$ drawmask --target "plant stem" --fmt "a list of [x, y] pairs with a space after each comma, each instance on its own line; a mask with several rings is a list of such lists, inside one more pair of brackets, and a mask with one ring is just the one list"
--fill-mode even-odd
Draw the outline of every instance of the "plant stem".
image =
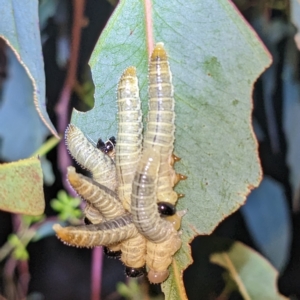
[[91, 275], [91, 300], [98, 300], [100, 299], [101, 291], [102, 271], [103, 263], [103, 254], [102, 247], [95, 247], [92, 252], [92, 256]]

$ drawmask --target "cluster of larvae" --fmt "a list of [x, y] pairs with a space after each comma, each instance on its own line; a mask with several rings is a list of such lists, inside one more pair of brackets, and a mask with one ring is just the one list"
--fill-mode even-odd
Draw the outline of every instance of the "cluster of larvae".
[[66, 131], [66, 145], [73, 158], [84, 168], [91, 172], [92, 179], [76, 172], [74, 167], [68, 167], [68, 178], [69, 182], [76, 192], [86, 201], [85, 214], [85, 225], [77, 226], [61, 227], [58, 223], [53, 226], [59, 239], [69, 245], [80, 247], [104, 246], [105, 253], [115, 257], [119, 256], [126, 267], [126, 275], [137, 278], [147, 272], [150, 283], [160, 283], [166, 280], [169, 275], [168, 268], [176, 251], [182, 246], [179, 231], [181, 219], [185, 212], [176, 212], [175, 203], [181, 195], [172, 190], [175, 184], [186, 177], [174, 172], [173, 165], [179, 158], [173, 155], [175, 120], [172, 78], [166, 53], [163, 43], [158, 43], [152, 53], [149, 65], [149, 109], [146, 129], [143, 137], [142, 133], [143, 129], [141, 104], [139, 96], [138, 82], [135, 67], [130, 67], [125, 70], [119, 82], [117, 94], [118, 114], [118, 127], [117, 140], [113, 136], [105, 143], [100, 139], [95, 147], [76, 126], [70, 124]]

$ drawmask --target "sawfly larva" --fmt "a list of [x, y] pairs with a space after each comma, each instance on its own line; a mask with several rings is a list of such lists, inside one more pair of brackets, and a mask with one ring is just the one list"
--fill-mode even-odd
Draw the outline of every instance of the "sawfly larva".
[[151, 56], [149, 66], [149, 85], [148, 89], [149, 97], [149, 108], [147, 122], [147, 129], [145, 134], [143, 143], [144, 149], [149, 148], [157, 148], [160, 153], [160, 162], [157, 189], [157, 196], [158, 202], [167, 202], [175, 204], [178, 198], [177, 193], [173, 190], [173, 186], [181, 179], [180, 175], [177, 175], [172, 167], [172, 156], [174, 139], [175, 125], [175, 119], [173, 91], [172, 77], [166, 52], [163, 43], [157, 43]]
[[164, 281], [168, 278], [169, 274], [168, 267], [172, 262], [173, 256], [180, 248], [182, 243], [178, 233], [175, 230], [168, 235], [166, 240], [160, 243], [154, 243], [150, 241], [147, 241], [147, 250], [146, 263], [149, 269], [148, 274], [148, 278], [151, 283], [160, 283]]
[[112, 191], [106, 187], [98, 183], [92, 179], [85, 176], [81, 174], [76, 173], [75, 168], [70, 166], [67, 173], [68, 179], [70, 183], [79, 196], [85, 200], [100, 212], [103, 217], [107, 220], [113, 219], [125, 213], [125, 211], [115, 192]]
[[130, 201], [133, 177], [141, 154], [142, 140], [142, 117], [141, 104], [139, 94], [138, 81], [136, 75], [136, 69], [133, 67], [129, 67], [123, 72], [118, 85], [117, 93], [118, 115], [118, 129], [115, 159], [118, 184], [118, 194], [126, 210], [130, 210]]
[[97, 182], [101, 184], [114, 191], [116, 188], [116, 172], [115, 165], [112, 159], [107, 155], [97, 148], [92, 145], [80, 130], [79, 128], [72, 124], [69, 124], [65, 134], [66, 144], [69, 151], [73, 158], [84, 168], [91, 172], [93, 179]]
[[157, 184], [158, 172], [160, 160], [160, 153], [150, 148], [148, 149], [144, 149], [143, 154], [139, 162], [132, 185], [131, 206], [132, 219], [138, 230], [147, 240], [157, 243], [165, 241], [173, 232], [177, 233], [172, 224], [160, 217], [157, 207], [156, 200]]
[[92, 205], [87, 202], [84, 209], [84, 222], [86, 225], [93, 224], [97, 224], [101, 223], [104, 219], [101, 213]]
[[[143, 275], [147, 272], [144, 266], [146, 262], [147, 253], [146, 252], [146, 241], [144, 237], [140, 233], [135, 237], [127, 240], [121, 243], [121, 260], [126, 266], [125, 272], [127, 276], [132, 277], [138, 277]], [[167, 203], [160, 203], [156, 206], [158, 207], [158, 211], [161, 216], [166, 216], [166, 220], [171, 223], [175, 230], [178, 230], [180, 226], [181, 220], [183, 214], [179, 211], [176, 215], [176, 210], [174, 206]]]
[[129, 239], [121, 244], [121, 249], [122, 253], [121, 258], [122, 262], [128, 267], [128, 273], [132, 273], [132, 269], [138, 269], [144, 266], [145, 265], [146, 247], [146, 241], [144, 237], [140, 234], [136, 235], [138, 236]]
[[62, 227], [58, 224], [54, 224], [53, 228], [57, 235], [60, 240], [69, 245], [79, 247], [84, 247], [107, 246], [118, 243], [131, 238], [135, 237], [138, 233], [136, 228], [132, 222], [132, 217], [128, 214], [121, 216], [121, 217], [95, 225], [87, 225]]

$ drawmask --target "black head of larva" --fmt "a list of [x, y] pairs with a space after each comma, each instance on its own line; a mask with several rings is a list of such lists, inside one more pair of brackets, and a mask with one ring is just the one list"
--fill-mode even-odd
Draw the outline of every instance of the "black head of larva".
[[116, 138], [113, 136], [112, 135], [104, 144], [104, 141], [100, 138], [97, 143], [97, 148], [102, 151], [102, 152], [106, 154], [110, 152], [115, 148], [116, 142]]
[[85, 216], [84, 221], [85, 225], [89, 225], [93, 223], [86, 217]]
[[105, 255], [111, 258], [120, 258], [122, 253], [121, 251], [113, 251], [111, 250], [107, 247], [103, 247], [103, 251]]
[[159, 213], [163, 216], [171, 216], [175, 214], [176, 213], [176, 209], [175, 205], [171, 204], [167, 202], [160, 202], [157, 204]]
[[143, 276], [147, 273], [146, 270], [145, 266], [138, 268], [134, 268], [126, 266], [125, 271], [125, 272], [128, 277], [132, 277], [134, 278]]

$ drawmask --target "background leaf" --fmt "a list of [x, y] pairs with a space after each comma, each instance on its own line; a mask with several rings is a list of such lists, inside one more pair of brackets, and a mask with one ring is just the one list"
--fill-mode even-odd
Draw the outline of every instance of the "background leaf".
[[291, 12], [291, 19], [295, 26], [296, 26], [297, 30], [297, 32], [295, 36], [295, 41], [297, 45], [298, 49], [300, 49], [300, 4], [299, 0], [290, 0]]
[[35, 151], [39, 148], [49, 134], [49, 131], [43, 123], [36, 110], [33, 100], [33, 89], [32, 82], [28, 76], [24, 68], [18, 60], [13, 52], [10, 48], [7, 49], [8, 65], [8, 78], [4, 83], [1, 100], [0, 113], [0, 134], [1, 140], [0, 157], [6, 161], [13, 161], [29, 157]]
[[0, 209], [14, 213], [17, 213], [31, 215], [40, 215], [44, 212], [45, 206], [43, 188], [43, 176], [39, 158], [30, 158], [28, 159], [22, 160], [15, 162], [0, 165]]
[[46, 108], [45, 101], [45, 78], [39, 27], [38, 10], [38, 0], [32, 0], [20, 1], [16, 0], [0, 0], [0, 34], [15, 53], [18, 59], [25, 69], [32, 82], [34, 88], [34, 92], [33, 96], [35, 104], [40, 115], [45, 124], [53, 134], [57, 135], [57, 133], [49, 118]]
[[[251, 114], [251, 96], [253, 83], [266, 66], [270, 64], [270, 58], [263, 46], [249, 27], [228, 1], [223, 0], [215, 1], [208, 0], [204, 1], [186, 2], [152, 1], [152, 17], [154, 38], [156, 42], [164, 42], [168, 52], [175, 90], [176, 110], [176, 130], [175, 153], [183, 159], [175, 166], [178, 171], [188, 176], [187, 180], [179, 185], [176, 190], [185, 194], [185, 198], [178, 200], [178, 209], [188, 209], [182, 223], [184, 245], [175, 257], [178, 270], [184, 269], [191, 261], [189, 243], [196, 234], [208, 234], [228, 215], [239, 208], [251, 188], [258, 185], [261, 173], [257, 155], [257, 147], [250, 124]], [[99, 39], [90, 61], [95, 85], [95, 107], [87, 113], [73, 112], [72, 122], [90, 138], [95, 141], [99, 138], [105, 139], [112, 135], [116, 135], [116, 89], [117, 83], [124, 69], [131, 65], [136, 66], [139, 79], [140, 92], [145, 115], [147, 108], [147, 68], [149, 52], [146, 30], [145, 19], [149, 20], [149, 12], [145, 14], [144, 1], [134, 0], [121, 1]], [[173, 271], [167, 282], [162, 285], [167, 299], [178, 299], [178, 290], [181, 284], [181, 278], [175, 278]]]
[[252, 238], [259, 249], [270, 261], [277, 270], [282, 271], [286, 265], [288, 261], [291, 248], [291, 238], [292, 227], [288, 204], [283, 186], [275, 180], [267, 176], [265, 176], [258, 188], [254, 189], [248, 197], [245, 205], [240, 209], [243, 215], [247, 226]]
[[278, 272], [273, 268], [269, 262], [252, 249], [239, 242], [235, 242], [227, 252], [216, 253], [211, 255], [211, 261], [223, 267], [228, 271], [231, 278], [235, 282], [238, 287], [243, 299], [262, 299], [267, 300], [288, 299], [278, 293], [277, 286], [277, 282]]

